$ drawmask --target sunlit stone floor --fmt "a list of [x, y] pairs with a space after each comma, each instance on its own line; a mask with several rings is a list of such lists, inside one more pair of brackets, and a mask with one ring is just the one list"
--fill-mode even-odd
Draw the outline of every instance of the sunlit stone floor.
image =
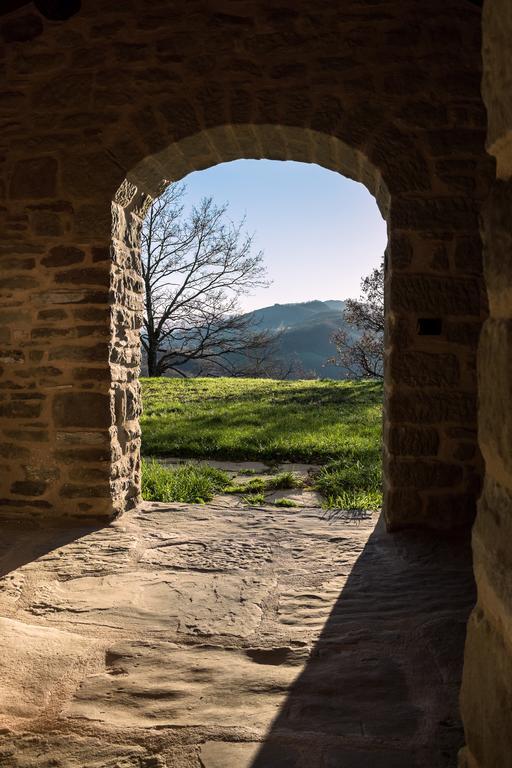
[[222, 499], [210, 506], [148, 505], [101, 529], [4, 529], [0, 552], [0, 761], [2, 768], [394, 768], [448, 768], [456, 765], [456, 751], [464, 740], [457, 707], [465, 624], [474, 597], [468, 546], [412, 534], [387, 535], [379, 521], [326, 521], [320, 509], [250, 509]]

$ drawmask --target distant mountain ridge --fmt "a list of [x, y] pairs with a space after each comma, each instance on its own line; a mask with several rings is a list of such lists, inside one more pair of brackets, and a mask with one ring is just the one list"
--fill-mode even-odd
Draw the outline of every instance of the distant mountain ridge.
[[286, 362], [299, 362], [305, 374], [313, 374], [321, 378], [341, 379], [347, 377], [344, 369], [325, 363], [335, 352], [335, 347], [330, 341], [333, 332], [344, 326], [343, 313], [346, 302], [341, 300], [331, 300], [325, 301], [314, 300], [307, 302], [283, 304], [276, 304], [247, 313], [254, 321], [255, 329], [281, 332], [279, 344], [279, 357]]
[[[335, 347], [330, 340], [333, 332], [343, 327], [352, 337], [357, 335], [353, 328], [347, 327], [342, 314], [347, 302], [340, 300], [312, 300], [307, 302], [276, 304], [245, 313], [244, 317], [249, 318], [255, 332], [266, 330], [277, 333], [279, 337], [276, 347], [276, 354], [271, 355], [280, 370], [286, 371], [292, 365], [293, 373], [288, 377], [297, 379], [309, 377], [340, 379], [349, 378], [348, 373], [344, 368], [328, 364], [327, 360], [335, 354]], [[192, 362], [182, 366], [182, 370], [193, 376], [196, 364]], [[141, 367], [144, 375], [147, 371], [144, 353]]]

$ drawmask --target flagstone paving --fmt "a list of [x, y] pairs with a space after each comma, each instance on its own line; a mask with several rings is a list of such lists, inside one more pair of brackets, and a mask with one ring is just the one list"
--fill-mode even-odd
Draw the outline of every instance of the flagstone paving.
[[474, 598], [468, 542], [441, 541], [413, 533], [388, 535], [376, 517], [356, 522], [341, 518], [329, 521], [319, 508], [246, 507], [230, 496], [205, 506], [146, 504], [104, 528], [6, 529], [0, 548], [0, 763], [3, 768], [367, 768], [448, 768], [456, 765], [456, 751], [464, 742], [457, 705], [465, 627]]

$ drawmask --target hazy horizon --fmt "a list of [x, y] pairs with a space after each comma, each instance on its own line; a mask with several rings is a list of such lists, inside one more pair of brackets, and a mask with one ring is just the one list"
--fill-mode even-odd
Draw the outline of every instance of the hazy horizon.
[[299, 303], [316, 300], [342, 300], [360, 295], [360, 280], [379, 263], [387, 243], [386, 224], [380, 214], [375, 200], [363, 185], [317, 165], [290, 161], [240, 160], [218, 165], [206, 170], [192, 173], [184, 179], [187, 188], [186, 207], [198, 203], [202, 197], [211, 196], [218, 204], [229, 203], [229, 218], [236, 222], [245, 216], [247, 232], [255, 234], [254, 251], [263, 250], [269, 279], [273, 281], [269, 288], [259, 289], [251, 296], [243, 297], [241, 304], [244, 311], [280, 304]]

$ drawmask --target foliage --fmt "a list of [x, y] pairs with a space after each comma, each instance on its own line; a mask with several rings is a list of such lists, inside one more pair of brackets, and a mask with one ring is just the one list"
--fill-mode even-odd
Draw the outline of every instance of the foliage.
[[144, 499], [150, 501], [196, 503], [204, 503], [209, 501], [229, 484], [229, 476], [225, 472], [206, 465], [188, 464], [175, 467], [166, 467], [155, 460], [142, 461], [142, 495]]
[[[359, 300], [348, 299], [343, 314], [343, 318], [347, 327], [338, 329], [332, 336], [331, 341], [336, 345], [336, 356], [330, 358], [328, 362], [345, 368], [353, 378], [383, 378], [384, 301], [384, 259], [380, 267], [376, 268], [367, 276], [361, 282], [362, 295]], [[350, 333], [350, 329], [359, 331], [359, 334]]]
[[365, 458], [360, 455], [347, 455], [342, 458], [327, 463], [316, 476], [314, 486], [325, 498], [325, 506], [329, 508], [374, 510], [380, 508], [382, 504], [382, 476], [380, 450], [369, 451]]
[[243, 232], [244, 220], [236, 225], [227, 219], [227, 205], [216, 206], [211, 198], [206, 198], [186, 216], [182, 199], [185, 193], [185, 185], [171, 183], [150, 208], [141, 228], [141, 266], [144, 289], [144, 320], [141, 340], [150, 376], [159, 376], [168, 371], [190, 376], [190, 370], [216, 375], [223, 372], [233, 375], [248, 365], [253, 369], [256, 359], [260, 368], [269, 352], [275, 335], [255, 328], [252, 316], [240, 313], [238, 302], [241, 295], [267, 284], [262, 253], [252, 254], [252, 238]]
[[379, 455], [381, 442], [382, 384], [376, 381], [281, 381], [266, 379], [199, 378], [198, 379], [142, 379], [143, 404], [142, 429], [143, 454], [147, 456], [178, 456], [185, 458], [278, 461], [297, 461], [319, 463], [347, 456], [365, 462], [372, 451]]

